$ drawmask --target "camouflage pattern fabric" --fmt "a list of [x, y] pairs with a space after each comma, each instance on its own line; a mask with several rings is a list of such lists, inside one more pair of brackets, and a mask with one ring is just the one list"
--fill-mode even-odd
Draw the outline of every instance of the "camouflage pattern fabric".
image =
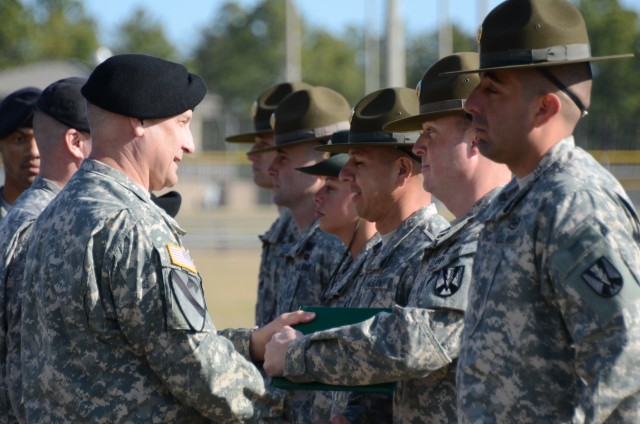
[[572, 136], [561, 141], [547, 152], [531, 175], [521, 182], [510, 182], [487, 211], [484, 230], [481, 234], [473, 270], [474, 282], [469, 293], [469, 307], [465, 317], [462, 345], [457, 372], [459, 423], [511, 422], [638, 423], [640, 419], [640, 225], [635, 211], [619, 182], [582, 149], [575, 147]]
[[[320, 229], [315, 220], [293, 243], [286, 246], [284, 267], [278, 269], [279, 293], [277, 299], [277, 315], [297, 310], [302, 306], [316, 306], [323, 305], [322, 295], [326, 289], [344, 251], [345, 247], [339, 238]], [[291, 406], [292, 423], [313, 423], [314, 419], [312, 404], [316, 393], [312, 391], [287, 391], [288, 402]]]
[[[390, 308], [397, 304], [400, 283], [414, 273], [419, 266], [423, 250], [434, 242], [437, 234], [449, 226], [448, 222], [438, 214], [435, 205], [431, 204], [418, 210], [403, 222], [386, 242], [375, 244], [363, 265], [362, 270], [358, 275], [351, 291], [344, 295], [344, 307]], [[285, 377], [299, 375], [298, 368], [305, 360], [314, 364], [313, 380], [325, 382], [325, 378], [343, 378], [327, 375], [333, 372], [333, 367], [344, 367], [345, 372], [360, 374], [356, 376], [342, 376], [347, 379], [360, 378], [367, 382], [371, 367], [379, 352], [373, 354], [366, 349], [356, 354], [361, 348], [371, 347], [379, 336], [358, 325], [318, 333], [321, 343], [308, 346], [313, 349], [305, 356], [304, 351], [296, 354], [296, 349], [289, 348], [285, 361]], [[348, 406], [341, 412], [352, 422], [371, 420], [371, 422], [387, 422], [392, 415], [392, 396], [376, 394], [354, 394], [336, 393], [334, 410], [341, 404], [348, 401]], [[344, 364], [336, 365], [340, 360], [346, 360]], [[332, 384], [353, 384], [351, 383], [333, 383], [326, 381]], [[310, 340], [316, 340], [316, 336], [311, 336]], [[290, 375], [288, 369], [293, 371]]]
[[277, 278], [280, 270], [284, 269], [285, 265], [285, 256], [284, 252], [288, 250], [288, 246], [294, 243], [299, 234], [295, 222], [292, 217], [291, 212], [286, 208], [282, 208], [278, 217], [265, 234], [259, 237], [262, 243], [262, 249], [259, 276], [257, 300], [255, 311], [256, 325], [260, 327], [266, 325], [278, 316], [276, 313], [277, 305], [278, 286], [279, 282]]
[[282, 413], [282, 398], [267, 391], [259, 371], [234, 349], [231, 341], [218, 335], [207, 311], [200, 276], [181, 240], [184, 231], [151, 200], [148, 192], [118, 171], [95, 160], [87, 159], [65, 187], [43, 212], [34, 224], [25, 264], [24, 292], [31, 307], [23, 309], [22, 332], [23, 395], [29, 422], [244, 422], [277, 421]]
[[0, 423], [5, 422], [25, 422], [24, 408], [21, 403], [22, 383], [20, 368], [20, 303], [21, 279], [14, 276], [21, 276], [24, 263], [24, 250], [34, 221], [42, 211], [56, 195], [60, 191], [60, 187], [51, 181], [38, 176], [34, 181], [31, 187], [21, 194], [5, 218], [0, 223], [0, 246], [4, 246], [0, 252], [0, 366], [2, 373], [0, 407]]

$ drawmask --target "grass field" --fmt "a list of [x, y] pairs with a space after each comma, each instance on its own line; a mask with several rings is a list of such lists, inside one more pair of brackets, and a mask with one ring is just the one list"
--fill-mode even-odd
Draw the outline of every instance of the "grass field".
[[254, 322], [254, 311], [257, 289], [257, 280], [260, 258], [260, 249], [242, 249], [230, 250], [212, 249], [210, 250], [194, 250], [190, 251], [203, 279], [203, 283], [209, 312], [217, 329], [232, 327], [252, 327]]

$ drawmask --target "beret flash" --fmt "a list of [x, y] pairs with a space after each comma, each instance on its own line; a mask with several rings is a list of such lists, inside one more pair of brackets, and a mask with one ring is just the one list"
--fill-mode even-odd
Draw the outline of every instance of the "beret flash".
[[148, 55], [134, 54], [124, 54], [110, 57], [95, 68], [82, 88], [82, 95], [91, 103], [110, 112], [142, 119], [158, 119], [171, 117], [192, 109], [201, 102], [206, 93], [206, 87], [202, 79], [197, 75], [189, 73], [183, 65]]

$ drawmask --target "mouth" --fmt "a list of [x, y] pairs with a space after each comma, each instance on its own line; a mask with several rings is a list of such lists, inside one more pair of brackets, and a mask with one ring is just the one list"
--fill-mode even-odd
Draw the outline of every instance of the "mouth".
[[39, 173], [40, 165], [39, 167], [39, 162], [27, 162], [22, 165], [21, 168], [30, 172], [37, 175]]

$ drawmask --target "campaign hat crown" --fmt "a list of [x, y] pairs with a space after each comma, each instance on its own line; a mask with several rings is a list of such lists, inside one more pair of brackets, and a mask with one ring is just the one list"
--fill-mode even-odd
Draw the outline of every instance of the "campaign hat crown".
[[596, 57], [592, 56], [585, 21], [579, 10], [567, 0], [507, 0], [492, 10], [484, 20], [478, 32], [480, 63], [478, 69], [454, 72], [456, 73], [509, 69], [544, 67], [631, 57], [633, 54], [622, 54]]
[[419, 113], [413, 116], [394, 121], [384, 126], [385, 131], [421, 131], [423, 122], [450, 115], [465, 115], [463, 108], [466, 100], [480, 81], [479, 74], [469, 74], [439, 75], [444, 72], [472, 69], [477, 68], [479, 63], [479, 54], [472, 52], [463, 52], [447, 56], [439, 60], [428, 69], [416, 87], [416, 91], [419, 102]]
[[389, 122], [418, 114], [419, 110], [418, 100], [414, 90], [406, 87], [394, 87], [381, 89], [371, 93], [362, 98], [353, 109], [350, 128], [347, 143], [337, 144], [330, 142], [322, 146], [317, 146], [313, 149], [321, 151], [346, 153], [351, 149], [361, 147], [394, 147], [410, 150], [420, 134], [402, 133], [394, 133], [383, 130], [384, 126]]
[[316, 86], [296, 91], [288, 95], [278, 106], [272, 116], [272, 126], [274, 130], [275, 145], [272, 149], [282, 148], [291, 145], [304, 143], [312, 141], [325, 142], [336, 131], [344, 130], [349, 128], [348, 118], [350, 111], [349, 103], [341, 94], [329, 88], [320, 86]]
[[254, 102], [251, 108], [251, 112], [254, 128], [253, 132], [239, 134], [230, 136], [225, 139], [227, 142], [246, 143], [253, 143], [256, 135], [269, 134], [273, 133], [273, 129], [270, 124], [271, 116], [280, 102], [288, 95], [295, 91], [311, 87], [309, 84], [302, 82], [284, 82], [272, 86], [262, 92]]
[[[304, 173], [311, 175], [330, 177], [339, 177], [340, 172], [348, 160], [349, 159], [349, 155], [345, 153], [334, 153], [328, 158], [309, 166], [296, 168], [298, 170]], [[348, 142], [349, 132], [348, 130], [341, 130], [333, 133], [330, 138], [330, 142], [333, 144], [343, 144]]]

